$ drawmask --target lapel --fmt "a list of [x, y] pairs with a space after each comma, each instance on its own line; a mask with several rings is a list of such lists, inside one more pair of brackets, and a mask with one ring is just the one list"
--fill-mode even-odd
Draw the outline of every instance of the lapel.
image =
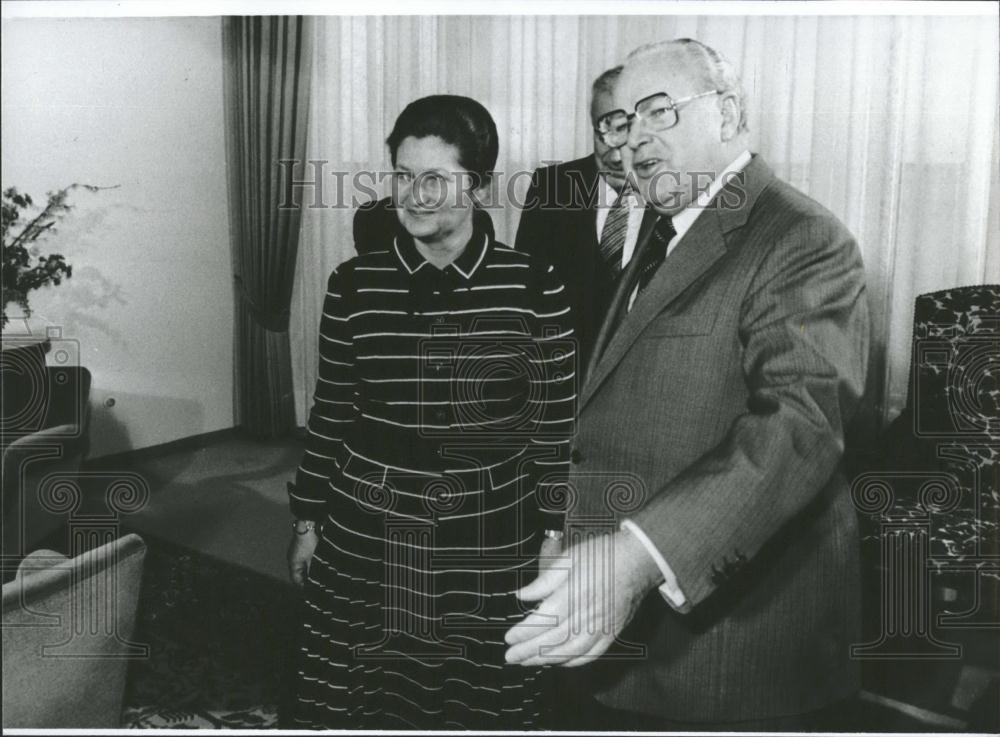
[[[641, 255], [649, 247], [655, 218], [644, 218], [634, 256], [619, 282], [601, 328], [588, 366], [580, 399], [580, 409], [588, 403], [598, 388], [618, 364], [647, 325], [687, 288], [726, 253], [728, 233], [744, 225], [760, 193], [774, 175], [759, 156], [754, 155], [743, 171], [743, 177], [732, 180], [709, 205], [680, 240], [636, 301], [631, 312], [625, 313], [615, 327], [615, 316], [626, 307], [631, 290], [626, 288], [631, 273], [641, 261]], [[724, 207], [725, 202], [738, 202], [738, 206]]]
[[644, 213], [631, 260], [619, 277], [618, 285], [608, 304], [603, 321], [598, 328], [597, 336], [584, 375], [584, 388], [586, 389], [589, 377], [593, 376], [598, 364], [614, 334], [616, 321], [613, 316], [617, 315], [627, 301], [628, 293], [621, 285], [632, 281], [632, 273], [641, 261], [643, 254], [648, 247], [658, 216], [651, 208], [647, 208]]
[[580, 233], [587, 238], [584, 242], [590, 254], [599, 245], [599, 237], [596, 226], [596, 215], [597, 211], [596, 202], [600, 196], [600, 181], [595, 157], [592, 155], [584, 158], [579, 169], [581, 175], [580, 182], [584, 189], [580, 191], [576, 191], [574, 197], [574, 211], [578, 213]]

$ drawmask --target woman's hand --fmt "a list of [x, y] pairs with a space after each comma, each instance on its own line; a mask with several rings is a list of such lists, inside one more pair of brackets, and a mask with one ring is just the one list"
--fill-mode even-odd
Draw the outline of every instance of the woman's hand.
[[287, 557], [290, 579], [297, 587], [302, 587], [308, 574], [310, 562], [318, 542], [318, 531], [314, 528], [303, 534], [292, 533], [292, 538], [288, 548]]

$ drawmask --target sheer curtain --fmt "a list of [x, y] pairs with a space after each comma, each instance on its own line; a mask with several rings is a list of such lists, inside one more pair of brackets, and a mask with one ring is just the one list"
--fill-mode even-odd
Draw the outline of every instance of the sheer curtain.
[[[298, 420], [305, 422], [315, 379], [319, 315], [328, 271], [353, 255], [350, 198], [369, 199], [369, 180], [351, 181], [355, 172], [390, 168], [384, 140], [404, 104], [432, 92], [464, 94], [482, 101], [495, 117], [501, 135], [499, 204], [524, 195], [528, 177], [516, 175], [544, 162], [578, 157], [592, 150], [587, 104], [590, 81], [643, 42], [692, 36], [718, 49], [740, 69], [748, 95], [752, 150], [761, 153], [778, 174], [833, 210], [857, 237], [867, 266], [875, 335], [869, 410], [877, 423], [894, 417], [905, 403], [913, 304], [916, 294], [952, 286], [1000, 281], [1000, 237], [998, 223], [998, 17], [955, 17], [521, 16], [489, 17], [427, 16], [423, 17], [327, 17], [317, 19], [308, 150], [319, 185], [306, 188], [291, 334]], [[516, 206], [491, 210], [500, 240], [512, 244], [519, 215]]]

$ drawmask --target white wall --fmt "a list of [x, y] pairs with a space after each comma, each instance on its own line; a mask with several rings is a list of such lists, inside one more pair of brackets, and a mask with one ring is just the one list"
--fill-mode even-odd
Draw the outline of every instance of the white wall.
[[80, 361], [92, 371], [92, 457], [143, 447], [232, 426], [232, 290], [224, 147], [221, 31], [219, 18], [93, 19], [4, 19], [2, 26], [2, 187], [15, 186], [39, 201], [46, 192], [75, 182], [118, 187], [94, 194], [78, 190], [70, 200], [76, 206], [42, 250], [62, 253], [73, 267], [73, 277], [61, 285], [32, 293], [32, 331], [46, 325], [61, 326], [65, 338], [79, 343]]

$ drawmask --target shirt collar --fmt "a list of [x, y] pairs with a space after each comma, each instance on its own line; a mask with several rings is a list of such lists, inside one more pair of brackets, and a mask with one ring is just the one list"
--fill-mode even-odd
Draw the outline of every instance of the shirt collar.
[[677, 235], [674, 240], [679, 240], [690, 228], [701, 213], [730, 179], [731, 175], [743, 170], [752, 157], [748, 150], [744, 150], [712, 181], [708, 187], [699, 194], [695, 202], [689, 205], [685, 209], [673, 216], [672, 223]]
[[412, 237], [407, 234], [400, 232], [394, 237], [394, 249], [397, 256], [403, 266], [411, 276], [421, 269], [430, 265], [423, 257], [417, 249], [413, 241]]
[[598, 179], [601, 190], [601, 195], [598, 199], [598, 207], [612, 207], [616, 201], [620, 193], [612, 187], [603, 174], [599, 174]]
[[[601, 190], [597, 202], [597, 207], [608, 209], [613, 207], [622, 194], [622, 190], [616, 189], [610, 184], [602, 172], [598, 177], [599, 186]], [[641, 203], [641, 199], [636, 189], [633, 188], [629, 194], [631, 199], [629, 205], [634, 206]]]
[[[476, 219], [474, 218], [473, 234], [461, 254], [441, 271], [453, 269], [467, 280], [471, 279], [484, 261], [492, 240], [489, 233], [481, 227], [476, 227]], [[411, 236], [403, 231], [396, 235], [394, 242], [394, 249], [396, 254], [403, 266], [409, 274], [413, 275], [425, 267], [432, 269], [436, 268], [428, 262], [418, 250]]]

